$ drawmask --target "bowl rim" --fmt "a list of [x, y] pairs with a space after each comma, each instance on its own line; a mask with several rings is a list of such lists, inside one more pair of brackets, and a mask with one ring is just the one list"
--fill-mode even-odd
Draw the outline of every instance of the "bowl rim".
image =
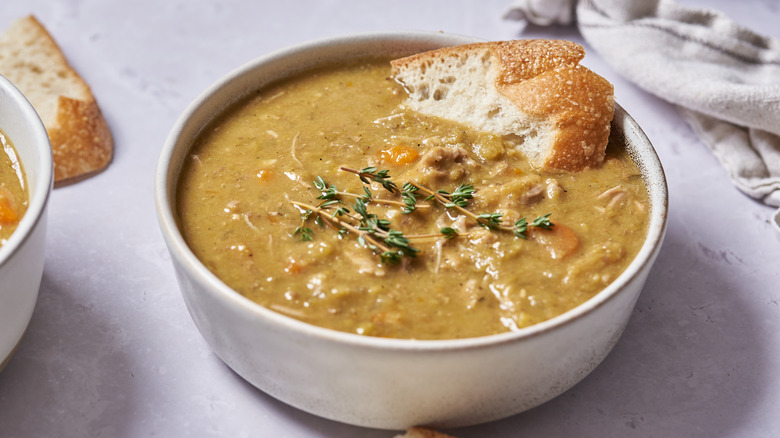
[[[42, 219], [53, 185], [53, 157], [47, 132], [38, 114], [24, 94], [8, 79], [0, 74], [0, 97], [10, 97], [21, 114], [25, 124], [31, 125], [32, 136], [39, 162], [33, 192], [28, 191], [33, 185], [29, 178], [29, 163], [21, 163], [26, 180], [29, 201], [28, 208], [14, 231], [0, 248], [0, 268], [14, 256], [22, 247]], [[11, 139], [17, 152], [19, 147], [12, 137]]]
[[611, 283], [588, 300], [572, 309], [545, 321], [513, 331], [478, 337], [435, 340], [370, 337], [316, 326], [273, 311], [254, 302], [229, 287], [200, 262], [191, 250], [180, 233], [175, 216], [175, 192], [181, 170], [176, 160], [178, 139], [190, 118], [203, 104], [212, 99], [221, 103], [222, 108], [238, 100], [235, 96], [221, 99], [219, 95], [231, 82], [251, 74], [256, 69], [282, 58], [341, 44], [381, 42], [409, 39], [446, 44], [453, 41], [476, 42], [475, 38], [440, 32], [373, 32], [351, 34], [319, 39], [291, 46], [254, 59], [223, 76], [198, 95], [184, 110], [173, 126], [161, 150], [157, 166], [154, 184], [155, 206], [161, 231], [172, 257], [176, 258], [188, 276], [198, 282], [211, 294], [246, 313], [307, 337], [314, 337], [329, 342], [347, 344], [357, 347], [404, 351], [433, 351], [478, 349], [540, 336], [588, 315], [611, 300], [629, 283], [640, 274], [645, 264], [653, 261], [659, 251], [666, 231], [668, 207], [668, 188], [663, 168], [656, 152], [644, 132], [619, 104], [615, 102], [615, 115], [613, 122], [625, 132], [630, 129], [633, 138], [643, 147], [635, 152], [643, 158], [640, 166], [651, 200], [651, 208], [646, 238], [638, 253], [626, 269]]

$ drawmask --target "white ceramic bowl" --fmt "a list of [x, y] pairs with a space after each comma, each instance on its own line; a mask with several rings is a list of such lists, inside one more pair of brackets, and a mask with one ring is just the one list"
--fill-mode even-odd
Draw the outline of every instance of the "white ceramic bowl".
[[43, 270], [47, 204], [52, 185], [52, 156], [48, 137], [40, 118], [22, 93], [4, 77], [0, 76], [0, 128], [12, 142], [19, 156], [28, 183], [29, 205], [17, 228], [0, 250], [0, 371], [4, 367], [18, 344], [28, 325], [36, 303]]
[[586, 303], [558, 317], [517, 332], [463, 340], [421, 341], [365, 337], [312, 326], [273, 312], [246, 299], [222, 283], [191, 252], [177, 228], [175, 202], [177, 181], [182, 164], [199, 131], [231, 104], [267, 83], [320, 64], [380, 53], [397, 56], [445, 46], [475, 41], [469, 38], [438, 33], [391, 33], [352, 36], [314, 42], [262, 57], [225, 76], [194, 101], [171, 130], [158, 164], [155, 192], [159, 223], [170, 251], [184, 300], [197, 326], [211, 347], [232, 369], [260, 389], [286, 403], [322, 417], [372, 428], [401, 429], [414, 425], [452, 427], [476, 424], [512, 415], [538, 405], [562, 393], [583, 378], [601, 362], [621, 335], [661, 244], [665, 230], [667, 206], [666, 182], [661, 165], [647, 138], [621, 107], [617, 108], [613, 128], [622, 137], [641, 168], [650, 193], [651, 215], [648, 237], [636, 259], [615, 282]]

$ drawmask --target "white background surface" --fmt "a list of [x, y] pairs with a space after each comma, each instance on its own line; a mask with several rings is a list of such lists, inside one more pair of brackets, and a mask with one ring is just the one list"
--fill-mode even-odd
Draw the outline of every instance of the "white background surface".
[[[212, 353], [196, 329], [184, 307], [156, 221], [152, 192], [154, 171], [160, 148], [177, 116], [194, 97], [223, 74], [256, 57], [290, 45], [322, 37], [376, 30], [440, 30], [493, 40], [538, 37], [583, 40], [575, 29], [528, 27], [502, 18], [511, 0], [276, 1], [158, 0], [109, 1], [91, 0], [5, 0], [0, 3], [0, 29], [16, 18], [33, 12], [55, 37], [71, 62], [92, 87], [117, 142], [115, 160], [106, 172], [77, 184], [55, 190], [51, 199], [46, 265], [38, 305], [19, 350], [0, 377], [0, 437], [392, 437], [395, 432], [363, 429], [321, 419], [284, 405], [243, 382]], [[539, 408], [501, 421], [448, 432], [461, 437], [648, 437], [685, 436], [718, 437], [767, 437], [780, 435], [780, 240], [769, 224], [772, 209], [749, 199], [733, 188], [719, 164], [669, 104], [650, 96], [618, 76], [592, 49], [583, 63], [614, 82], [617, 99], [644, 128], [665, 166], [671, 196], [668, 235], [624, 336], [602, 365], [575, 388]], [[684, 0], [685, 4], [719, 8], [749, 28], [778, 38], [780, 3], [773, 0]]]

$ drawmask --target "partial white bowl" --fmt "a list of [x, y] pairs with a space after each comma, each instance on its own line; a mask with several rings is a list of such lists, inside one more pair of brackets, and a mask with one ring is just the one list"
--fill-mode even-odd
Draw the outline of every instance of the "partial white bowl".
[[20, 159], [28, 184], [29, 206], [17, 228], [8, 240], [0, 249], [0, 371], [6, 365], [26, 330], [36, 303], [43, 271], [47, 205], [53, 182], [52, 157], [48, 136], [39, 116], [21, 92], [7, 79], [0, 75], [0, 128], [13, 143]]
[[616, 281], [583, 305], [545, 322], [515, 332], [461, 340], [423, 341], [363, 337], [316, 327], [270, 311], [236, 293], [214, 276], [191, 252], [178, 229], [175, 207], [177, 180], [188, 151], [201, 130], [230, 105], [268, 83], [320, 64], [379, 54], [399, 56], [440, 47], [475, 41], [470, 38], [439, 33], [386, 33], [342, 37], [305, 44], [259, 58], [220, 79], [189, 106], [172, 129], [162, 151], [156, 175], [155, 192], [159, 223], [170, 252], [184, 300], [200, 332], [222, 360], [250, 383], [282, 401], [313, 414], [338, 421], [372, 428], [401, 429], [415, 425], [453, 427], [477, 424], [513, 415], [538, 405], [566, 391], [595, 368], [609, 352], [622, 333], [662, 243], [666, 225], [667, 191], [663, 169], [648, 139], [622, 108], [617, 107], [613, 127], [638, 163], [650, 193], [650, 223], [647, 238], [636, 259]]

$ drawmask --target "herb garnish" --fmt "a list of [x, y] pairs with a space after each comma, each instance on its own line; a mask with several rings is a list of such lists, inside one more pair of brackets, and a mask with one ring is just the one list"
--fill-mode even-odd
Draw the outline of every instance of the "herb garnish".
[[[367, 211], [366, 203], [362, 198], [358, 198], [352, 206], [357, 215], [352, 215], [347, 207], [339, 207], [331, 214], [328, 208], [334, 204], [315, 206], [295, 201], [291, 202], [305, 211], [302, 215], [304, 223], [311, 214], [316, 214], [320, 219], [339, 230], [345, 230], [356, 234], [358, 243], [380, 254], [383, 262], [398, 263], [403, 256], [415, 257], [419, 250], [413, 247], [401, 231], [391, 229], [389, 220], [381, 219]], [[301, 234], [303, 240], [311, 240], [311, 230], [302, 226], [297, 228], [294, 234]]]
[[536, 218], [532, 223], [533, 226], [545, 229], [546, 230], [550, 230], [554, 225], [551, 221], [550, 223], [549, 216], [552, 214], [550, 213], [547, 214]]
[[417, 205], [417, 201], [415, 192], [419, 189], [414, 185], [408, 182], [402, 186], [401, 196], [403, 200], [404, 206], [402, 213], [407, 214], [411, 213], [416, 210]]
[[[497, 212], [476, 214], [468, 209], [470, 200], [474, 199], [476, 190], [471, 184], [462, 183], [451, 192], [443, 190], [432, 190], [422, 185], [411, 182], [404, 183], [399, 191], [397, 184], [391, 180], [388, 170], [380, 170], [375, 167], [366, 167], [360, 170], [343, 167], [339, 169], [356, 174], [364, 184], [369, 185], [374, 181], [391, 193], [400, 194], [402, 202], [375, 198], [369, 187], [363, 186], [364, 194], [356, 194], [339, 191], [336, 186], [327, 184], [320, 175], [313, 181], [314, 187], [322, 193], [316, 198], [323, 201], [316, 206], [296, 201], [291, 202], [303, 211], [301, 225], [294, 230], [293, 236], [300, 235], [301, 240], [308, 241], [313, 240], [313, 231], [304, 225], [312, 215], [316, 215], [315, 222], [322, 226], [326, 224], [338, 230], [339, 234], [354, 233], [359, 244], [379, 254], [383, 262], [398, 263], [404, 256], [415, 257], [420, 251], [410, 243], [410, 239], [418, 239], [442, 237], [449, 240], [462, 235], [453, 227], [443, 227], [438, 234], [415, 235], [406, 236], [400, 231], [391, 228], [391, 222], [368, 211], [369, 203], [380, 203], [401, 206], [403, 214], [410, 214], [422, 207], [431, 207], [427, 204], [418, 204], [418, 190], [428, 194], [424, 201], [434, 201], [447, 209], [454, 209], [474, 220], [478, 224], [490, 230], [510, 231], [517, 237], [526, 239], [529, 226], [550, 230], [554, 225], [550, 220], [550, 213], [537, 217], [529, 224], [524, 216], [511, 226], [502, 224], [503, 215]], [[351, 206], [354, 213], [345, 206], [341, 196], [355, 197], [355, 202]]]
[[359, 171], [344, 167], [339, 168], [345, 171], [356, 173], [364, 184], [368, 184], [372, 181], [379, 183], [389, 192], [394, 193], [397, 191], [397, 185], [389, 179], [389, 170], [385, 169], [383, 170], [379, 170], [375, 167], [368, 167], [364, 168]]
[[[435, 200], [446, 208], [453, 208], [471, 218], [484, 227], [493, 230], [511, 231], [516, 236], [522, 238], [527, 238], [527, 229], [528, 225], [524, 217], [515, 222], [514, 226], [502, 225], [502, 216], [501, 212], [476, 214], [467, 209], [470, 199], [473, 199], [475, 191], [472, 185], [461, 184], [451, 193], [442, 190], [434, 191], [422, 185], [416, 185], [419, 189], [429, 194], [426, 200]], [[536, 218], [531, 225], [549, 230], [554, 224], [549, 221], [550, 212], [548, 214]]]
[[293, 236], [300, 235], [302, 241], [309, 241], [313, 240], [313, 231], [308, 227], [304, 227], [305, 223], [312, 214], [312, 210], [305, 210], [302, 214], [302, 220], [301, 225], [294, 230]]

